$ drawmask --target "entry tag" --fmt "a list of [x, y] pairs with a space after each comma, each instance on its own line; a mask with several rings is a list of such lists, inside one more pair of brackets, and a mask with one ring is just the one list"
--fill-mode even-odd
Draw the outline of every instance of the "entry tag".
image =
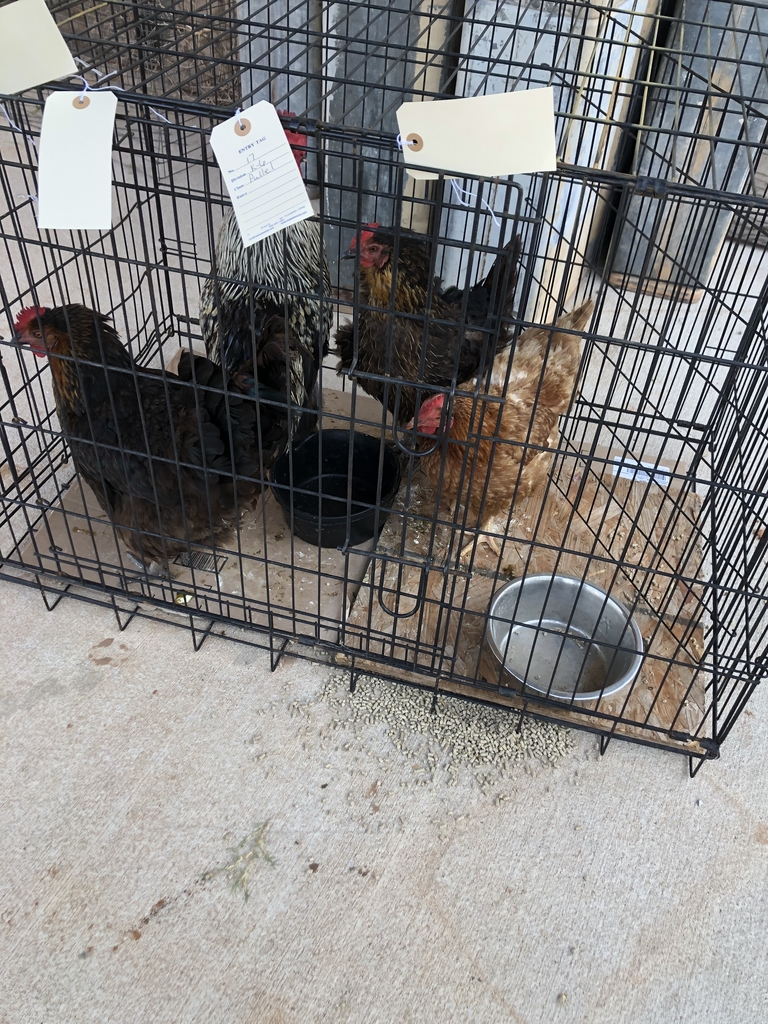
[[39, 207], [37, 227], [51, 229], [109, 229], [112, 224], [112, 144], [117, 98], [111, 91], [98, 92], [89, 91], [84, 94], [72, 92], [52, 93], [45, 101], [39, 149], [38, 190]]
[[396, 113], [408, 175], [416, 179], [435, 179], [437, 174], [418, 170], [419, 167], [437, 167], [469, 177], [493, 177], [556, 170], [556, 150], [553, 89], [549, 87], [461, 99], [403, 103]]
[[211, 146], [220, 168], [231, 199], [244, 245], [249, 246], [290, 225], [315, 214], [306, 191], [300, 170], [274, 106], [266, 101], [261, 101], [231, 118], [215, 126], [210, 137]]
[[54, 20], [43, 0], [18, 0], [0, 9], [0, 93], [7, 94], [17, 93], [77, 72], [76, 65]]

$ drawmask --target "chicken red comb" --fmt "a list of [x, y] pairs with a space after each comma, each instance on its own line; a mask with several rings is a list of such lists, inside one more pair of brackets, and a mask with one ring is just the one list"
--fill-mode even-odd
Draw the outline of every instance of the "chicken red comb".
[[46, 313], [45, 307], [33, 306], [22, 308], [18, 314], [15, 323], [15, 329], [18, 331], [24, 330], [31, 322], [36, 320]]
[[[372, 238], [375, 230], [379, 228], [379, 224], [376, 222], [372, 222], [363, 226], [371, 230], [361, 230], [359, 236], [361, 243], [365, 243]], [[349, 252], [354, 252], [357, 245], [358, 237], [356, 234], [351, 241], [349, 248]]]
[[[307, 138], [305, 134], [289, 130], [284, 128], [285, 135], [293, 151], [297, 163], [300, 167], [306, 156]], [[293, 117], [297, 116], [293, 112], [285, 110], [277, 110], [278, 114], [284, 117]]]
[[439, 393], [426, 398], [421, 404], [420, 409], [420, 414], [423, 412], [429, 412], [434, 409], [441, 409], [445, 401], [446, 395]]

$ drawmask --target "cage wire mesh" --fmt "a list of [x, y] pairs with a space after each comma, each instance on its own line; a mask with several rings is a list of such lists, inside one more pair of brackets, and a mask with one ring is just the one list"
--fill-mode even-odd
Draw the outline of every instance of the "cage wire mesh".
[[[63, 594], [113, 607], [122, 627], [136, 614], [190, 627], [197, 646], [210, 632], [281, 652], [324, 658], [443, 693], [483, 700], [600, 733], [685, 753], [694, 767], [715, 755], [765, 671], [767, 503], [766, 257], [765, 140], [768, 109], [768, 14], [762, 4], [674, 0], [605, 0], [593, 3], [400, 0], [394, 3], [139, 2], [53, 3], [50, 8], [87, 81], [120, 87], [114, 146], [114, 225], [108, 232], [39, 231], [35, 219], [37, 147], [44, 98], [51, 89], [82, 88], [74, 80], [2, 99], [2, 299], [9, 331], [2, 342], [2, 578], [39, 588], [51, 608]], [[477, 95], [554, 86], [559, 170], [504, 179], [410, 180], [396, 143], [396, 111], [401, 102]], [[303, 173], [316, 213], [305, 232], [283, 231], [244, 256], [236, 241], [225, 244], [229, 204], [207, 140], [214, 125], [261, 98], [275, 103], [304, 156]], [[58, 307], [75, 302], [109, 316], [130, 358], [109, 356], [102, 330], [90, 350], [78, 343], [75, 315], [63, 314], [70, 348], [41, 361], [14, 343], [12, 327], [20, 306]], [[503, 587], [555, 574], [577, 580], [577, 595], [597, 601], [592, 632], [579, 632], [572, 604], [551, 621], [546, 610], [497, 603]], [[608, 684], [636, 649], [630, 630], [607, 636], [613, 600], [636, 621], [644, 654], [638, 674], [616, 690]], [[63, 381], [107, 393], [109, 432], [88, 395], [85, 432], [73, 432]], [[237, 330], [251, 363], [229, 367], [228, 385], [190, 357], [207, 350], [218, 359]], [[363, 265], [364, 226], [375, 222], [387, 256], [384, 272]], [[333, 544], [320, 547], [297, 535], [305, 506]], [[205, 423], [215, 423], [219, 448], [205, 455]], [[363, 466], [367, 490], [353, 493], [350, 469]], [[351, 353], [339, 375], [336, 331]], [[545, 588], [545, 603], [566, 592], [568, 582]], [[328, 469], [338, 438], [343, 439], [340, 469]], [[183, 443], [182, 416], [202, 448]], [[422, 411], [442, 407], [429, 433]], [[450, 365], [429, 376], [435, 351]]]

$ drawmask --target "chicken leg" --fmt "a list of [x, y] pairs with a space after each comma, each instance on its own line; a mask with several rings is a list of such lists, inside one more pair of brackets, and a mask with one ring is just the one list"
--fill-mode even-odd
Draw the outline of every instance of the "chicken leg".
[[[489, 535], [484, 535], [475, 538], [466, 545], [461, 551], [458, 558], [459, 564], [463, 563], [466, 555], [473, 548], [476, 543], [479, 545], [485, 543], [493, 552], [499, 558], [502, 552], [501, 548], [495, 536]], [[479, 528], [480, 531], [489, 531], [493, 530], [499, 532], [498, 524], [495, 520], [496, 516], [489, 516], [484, 519]]]

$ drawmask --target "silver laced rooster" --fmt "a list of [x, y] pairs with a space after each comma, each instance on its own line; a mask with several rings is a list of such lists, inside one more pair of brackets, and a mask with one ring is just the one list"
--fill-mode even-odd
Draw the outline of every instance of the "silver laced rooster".
[[[327, 354], [332, 318], [330, 277], [321, 226], [317, 219], [302, 220], [246, 248], [243, 243], [232, 208], [227, 213], [215, 246], [217, 276], [205, 280], [200, 299], [200, 324], [207, 355], [260, 398], [261, 434], [273, 439], [263, 456], [269, 464], [289, 442], [313, 430], [316, 424], [316, 385], [323, 357]], [[306, 156], [307, 136], [287, 129], [286, 135], [300, 169]], [[287, 402], [275, 401], [276, 393], [290, 399], [290, 413]]]

